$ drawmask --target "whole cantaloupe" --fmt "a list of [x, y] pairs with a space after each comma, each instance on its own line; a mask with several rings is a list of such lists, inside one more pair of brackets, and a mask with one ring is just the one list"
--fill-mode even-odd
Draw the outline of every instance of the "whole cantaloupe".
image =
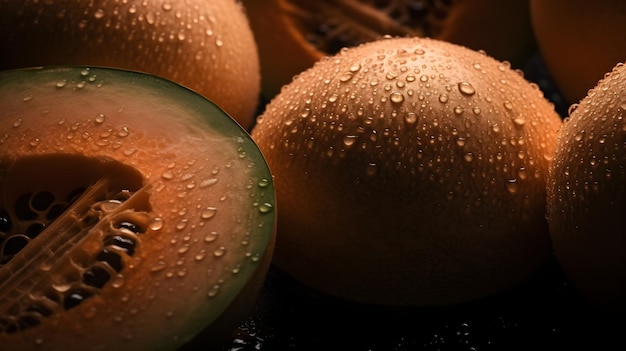
[[546, 178], [561, 120], [540, 90], [507, 65], [484, 54], [440, 40], [420, 38], [389, 38], [342, 50], [339, 54], [323, 59], [296, 77], [266, 107], [252, 133], [273, 171], [280, 207], [274, 264], [307, 285], [325, 293], [359, 302], [396, 305], [432, 305], [454, 303], [482, 297], [510, 287], [531, 275], [549, 256], [550, 246], [545, 215]]

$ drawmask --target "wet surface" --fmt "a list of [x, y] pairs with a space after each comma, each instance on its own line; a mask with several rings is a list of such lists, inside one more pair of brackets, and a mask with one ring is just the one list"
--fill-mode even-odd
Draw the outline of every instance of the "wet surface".
[[[316, 293], [274, 268], [270, 270], [258, 300], [254, 313], [237, 328], [223, 349], [230, 351], [265, 350], [339, 350], [371, 351], [384, 350], [398, 351], [411, 350], [519, 350], [580, 348], [617, 350], [626, 348], [626, 323], [623, 316], [602, 312], [588, 304], [574, 289], [553, 257], [534, 275], [514, 288], [488, 298], [459, 305], [427, 308], [396, 308], [362, 305], [339, 300]], [[561, 99], [539, 57], [535, 56], [524, 69], [525, 77], [539, 85], [546, 97], [554, 103], [557, 111], [564, 117], [568, 107]]]

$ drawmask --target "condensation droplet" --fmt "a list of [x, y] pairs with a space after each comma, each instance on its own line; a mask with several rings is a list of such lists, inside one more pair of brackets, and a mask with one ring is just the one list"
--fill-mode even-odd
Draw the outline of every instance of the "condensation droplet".
[[187, 226], [188, 220], [183, 218], [175, 226], [177, 230], [182, 230]]
[[97, 19], [100, 19], [104, 17], [104, 10], [100, 9], [99, 9], [94, 13], [94, 17]]
[[257, 182], [258, 187], [263, 188], [267, 187], [270, 183], [267, 179], [263, 178]]
[[406, 117], [404, 119], [406, 123], [411, 125], [416, 123], [418, 119], [418, 117], [416, 113], [412, 112], [408, 112], [405, 116]]
[[216, 214], [217, 210], [215, 207], [208, 207], [203, 210], [202, 209], [201, 218], [204, 219], [209, 219], [213, 218]]
[[217, 240], [219, 236], [218, 232], [213, 232], [215, 231], [208, 233], [207, 233], [204, 238], [204, 240], [206, 243], [210, 243], [215, 241]]
[[213, 256], [216, 257], [222, 257], [224, 256], [226, 252], [226, 248], [222, 246], [221, 246], [213, 251]]
[[164, 261], [159, 260], [150, 268], [150, 272], [158, 272], [164, 270], [167, 265]]
[[273, 208], [272, 204], [268, 203], [264, 203], [260, 205], [259, 206], [258, 208], [260, 213], [265, 214], [271, 212]]
[[584, 135], [584, 132], [582, 131], [580, 132], [579, 132], [574, 136], [574, 140], [578, 142], [579, 142], [583, 139]]
[[202, 188], [205, 188], [209, 186], [211, 186], [217, 183], [219, 179], [215, 178], [207, 178], [209, 179], [202, 180], [199, 185], [201, 189]]
[[449, 98], [448, 94], [444, 93], [442, 93], [439, 97], [438, 99], [440, 103], [444, 103], [444, 104], [448, 102]]
[[473, 86], [468, 82], [461, 82], [459, 83], [458, 84], [458, 88], [459, 90], [462, 94], [470, 96], [475, 94], [476, 91], [475, 90]]
[[354, 74], [351, 72], [346, 72], [338, 79], [342, 82], [346, 82], [352, 79], [352, 78]]
[[404, 96], [402, 93], [398, 92], [395, 92], [391, 94], [390, 97], [391, 102], [398, 104], [403, 102], [404, 100]]
[[575, 104], [572, 104], [568, 107], [568, 111], [567, 112], [568, 116], [571, 116], [578, 107], [580, 105], [577, 103], [573, 103]]
[[197, 261], [203, 261], [206, 256], [206, 252], [205, 250], [201, 250], [194, 256], [194, 260]]
[[345, 146], [350, 146], [354, 145], [357, 139], [357, 136], [351, 135], [347, 135], [343, 138], [343, 142]]
[[124, 277], [120, 274], [118, 274], [112, 281], [111, 283], [112, 287], [117, 288], [119, 288], [123, 286], [125, 281], [124, 282]]
[[216, 297], [219, 293], [220, 289], [220, 287], [219, 285], [215, 285], [208, 291], [207, 296], [210, 298]]
[[368, 163], [368, 165], [366, 167], [366, 174], [370, 176], [376, 175], [378, 167], [377, 164], [373, 163]]
[[518, 186], [517, 179], [510, 179], [508, 180], [507, 181], [506, 188], [509, 193], [513, 194], [517, 193], [518, 189]]

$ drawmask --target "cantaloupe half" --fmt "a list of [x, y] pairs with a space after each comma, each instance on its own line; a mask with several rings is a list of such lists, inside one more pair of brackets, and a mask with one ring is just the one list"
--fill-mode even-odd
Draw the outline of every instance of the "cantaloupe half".
[[274, 241], [275, 197], [271, 174], [260, 151], [243, 128], [212, 102], [173, 82], [141, 73], [101, 68], [53, 67], [0, 71], [0, 261], [0, 348], [15, 350], [176, 350], [202, 332], [209, 343], [222, 337], [250, 311], [269, 265]]

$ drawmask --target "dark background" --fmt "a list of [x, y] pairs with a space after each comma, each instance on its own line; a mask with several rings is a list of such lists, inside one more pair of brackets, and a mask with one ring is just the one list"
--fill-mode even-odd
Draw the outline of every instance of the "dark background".
[[[554, 256], [544, 267], [528, 280], [512, 289], [486, 299], [459, 305], [431, 308], [397, 308], [362, 305], [323, 296], [300, 284], [274, 267], [271, 268], [258, 300], [254, 313], [236, 329], [231, 340], [224, 346], [223, 351], [272, 350], [347, 350], [351, 351], [456, 350], [561, 350], [569, 349], [626, 350], [626, 323], [621, 315], [601, 312], [588, 304], [568, 282]], [[539, 56], [535, 55], [524, 68], [525, 78], [537, 83], [562, 117], [566, 116], [567, 108], [553, 84]]]

